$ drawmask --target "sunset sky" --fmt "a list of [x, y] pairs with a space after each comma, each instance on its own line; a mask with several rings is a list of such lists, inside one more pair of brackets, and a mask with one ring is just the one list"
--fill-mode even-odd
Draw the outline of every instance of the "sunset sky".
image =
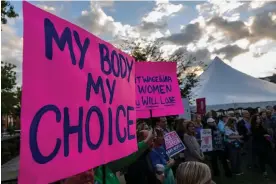
[[[115, 44], [119, 44], [121, 40], [143, 40], [146, 42], [151, 42], [157, 39], [161, 40], [164, 44], [163, 48], [164, 54], [173, 53], [177, 50], [190, 53], [207, 64], [209, 64], [214, 57], [218, 56], [228, 64], [238, 70], [255, 77], [262, 77], [270, 75], [276, 71], [276, 1], [270, 1], [235, 2], [227, 3], [221, 0], [217, 1], [142, 1], [138, 2], [112, 1], [99, 1], [66, 1], [62, 2], [48, 1], [32, 1], [31, 3], [64, 19], [78, 25], [83, 28], [105, 40]], [[21, 84], [22, 62], [22, 48], [23, 34], [22, 29], [23, 21], [22, 2], [18, 1], [12, 1], [11, 4], [15, 6], [15, 10], [19, 15], [18, 19], [8, 19], [8, 24], [2, 26], [2, 61], [13, 63], [17, 65], [18, 79], [18, 83]]]

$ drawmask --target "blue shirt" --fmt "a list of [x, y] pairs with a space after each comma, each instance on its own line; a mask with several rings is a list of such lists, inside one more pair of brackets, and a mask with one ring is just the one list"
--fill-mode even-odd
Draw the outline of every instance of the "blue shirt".
[[166, 166], [167, 162], [168, 159], [169, 161], [169, 158], [166, 153], [166, 151], [163, 146], [160, 146], [160, 147], [152, 149], [152, 151], [150, 153], [150, 157], [152, 164], [153, 168], [154, 166], [154, 169], [157, 164], [161, 164], [165, 166]]
[[195, 136], [198, 141], [201, 140], [201, 130], [204, 128], [200, 127], [196, 127], [195, 130], [196, 135]]
[[225, 123], [224, 122], [220, 120], [218, 124], [218, 128], [220, 132], [224, 134], [225, 132]]

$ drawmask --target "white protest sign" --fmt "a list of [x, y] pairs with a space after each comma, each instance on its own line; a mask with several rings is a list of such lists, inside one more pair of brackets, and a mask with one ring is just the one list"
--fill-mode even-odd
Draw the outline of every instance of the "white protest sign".
[[202, 129], [201, 132], [201, 148], [202, 152], [209, 152], [213, 150], [212, 141], [212, 133], [211, 129]]

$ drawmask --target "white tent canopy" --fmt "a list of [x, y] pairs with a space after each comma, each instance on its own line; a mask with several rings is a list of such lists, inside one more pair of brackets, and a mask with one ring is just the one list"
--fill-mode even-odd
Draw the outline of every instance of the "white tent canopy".
[[[219, 110], [221, 109], [226, 110], [232, 108], [246, 108], [250, 107], [255, 108], [260, 107], [262, 108], [268, 105], [276, 105], [276, 84], [271, 83], [263, 80], [252, 77], [237, 70], [226, 64], [220, 59], [216, 57], [209, 66], [199, 77], [199, 81], [198, 86], [191, 90], [195, 98], [206, 98], [207, 111], [212, 110]], [[191, 108], [194, 109], [195, 107]]]

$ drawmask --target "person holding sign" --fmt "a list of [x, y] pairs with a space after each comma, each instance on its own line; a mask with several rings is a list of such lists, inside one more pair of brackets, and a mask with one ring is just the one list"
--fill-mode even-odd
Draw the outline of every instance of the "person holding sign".
[[156, 171], [157, 171], [157, 165], [160, 164], [164, 166], [165, 168], [165, 177], [164, 184], [175, 184], [174, 176], [171, 168], [175, 163], [176, 162], [172, 159], [169, 159], [169, 161], [167, 161], [168, 157], [165, 150], [163, 146], [164, 144], [164, 133], [161, 129], [157, 128], [156, 130], [155, 128], [156, 136], [156, 137], [154, 141], [154, 147], [151, 152], [150, 155], [151, 160], [152, 164]]
[[184, 135], [184, 143], [186, 147], [185, 151], [184, 152], [185, 157], [185, 161], [196, 161], [203, 162], [204, 160], [204, 156], [200, 148], [200, 146], [195, 136], [195, 127], [194, 123], [190, 121], [186, 125], [186, 131], [187, 131]]
[[194, 125], [195, 127], [195, 136], [199, 144], [201, 144], [201, 133], [200, 133], [203, 128], [202, 119], [202, 118], [201, 114], [196, 114], [196, 117]]
[[214, 119], [212, 118], [208, 118], [206, 128], [211, 129], [212, 133], [212, 140], [213, 150], [211, 153], [211, 158], [212, 168], [215, 176], [219, 176], [220, 172], [219, 174], [218, 159], [222, 162], [220, 163], [222, 163], [226, 178], [227, 177], [231, 177], [232, 175], [229, 167], [227, 161], [226, 156], [224, 152], [225, 148], [223, 138], [223, 136], [218, 127]]
[[232, 118], [229, 118], [225, 128], [225, 136], [229, 153], [230, 160], [232, 173], [236, 174], [234, 175], [239, 175], [243, 174], [241, 170], [241, 160], [242, 162], [241, 155], [241, 139], [244, 137], [240, 135], [239, 134], [235, 126], [236, 122], [236, 119]]
[[[153, 168], [150, 161], [150, 154], [153, 144], [153, 140], [151, 145], [134, 163], [127, 167], [127, 171], [124, 175], [126, 183], [127, 184], [159, 184], [163, 183], [164, 177], [164, 172], [161, 172], [160, 167], [158, 167], [157, 172], [153, 170]], [[149, 131], [147, 130], [142, 130], [137, 133], [137, 137], [138, 141], [142, 141], [147, 138]]]
[[[106, 179], [105, 177], [106, 184], [120, 184], [120, 183], [115, 173], [124, 167], [126, 167], [135, 162], [144, 152], [146, 150], [151, 146], [154, 135], [153, 137], [152, 129], [151, 131], [149, 131], [146, 139], [145, 140], [138, 143], [138, 151], [128, 156], [112, 162], [107, 164], [105, 169], [106, 175], [105, 173]], [[103, 182], [103, 170], [102, 166], [95, 168], [94, 171], [95, 174], [93, 174], [93, 170], [87, 171], [77, 175], [71, 177], [64, 180], [63, 184], [93, 184], [95, 181], [95, 184], [102, 184]]]
[[270, 165], [275, 174], [276, 172], [275, 157], [273, 153], [272, 146], [272, 137], [268, 134], [267, 130], [263, 127], [261, 119], [262, 118], [258, 115], [254, 115], [251, 119], [251, 128], [253, 139], [253, 152], [257, 155], [259, 162], [260, 169], [262, 172], [264, 177], [268, 177], [268, 173], [266, 171], [266, 164]]

